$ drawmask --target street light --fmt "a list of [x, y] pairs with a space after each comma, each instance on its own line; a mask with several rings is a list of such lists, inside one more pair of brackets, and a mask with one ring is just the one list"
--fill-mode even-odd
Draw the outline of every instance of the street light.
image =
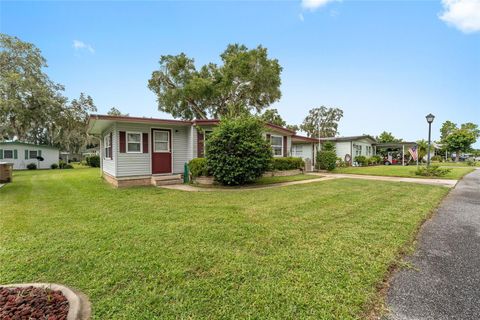
[[434, 120], [435, 116], [431, 113], [426, 116], [426, 119], [429, 125], [428, 142], [428, 146], [427, 163], [427, 168], [430, 164], [430, 157], [431, 139], [431, 125]]

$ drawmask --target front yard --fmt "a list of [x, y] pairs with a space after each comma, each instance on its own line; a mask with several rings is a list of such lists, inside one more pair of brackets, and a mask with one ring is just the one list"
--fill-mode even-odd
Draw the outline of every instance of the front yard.
[[337, 168], [332, 172], [336, 173], [359, 174], [367, 175], [386, 176], [406, 177], [417, 178], [430, 178], [451, 179], [456, 180], [460, 179], [465, 175], [475, 170], [473, 167], [458, 167], [450, 168], [451, 170], [448, 174], [442, 177], [425, 177], [416, 175], [415, 172], [417, 168], [416, 166], [405, 166], [393, 165], [389, 166], [381, 165], [376, 166], [360, 167], [341, 167]]
[[359, 319], [370, 303], [378, 298], [376, 286], [381, 283], [398, 254], [413, 238], [420, 224], [449, 190], [445, 188], [424, 185], [341, 179], [271, 189], [236, 192], [184, 192], [151, 187], [124, 189], [114, 189], [102, 181], [96, 169], [15, 172], [14, 182], [0, 189], [0, 262], [0, 283], [33, 282], [57, 282], [77, 288], [88, 295], [93, 305], [94, 319], [223, 319], [227, 318], [284, 319]]

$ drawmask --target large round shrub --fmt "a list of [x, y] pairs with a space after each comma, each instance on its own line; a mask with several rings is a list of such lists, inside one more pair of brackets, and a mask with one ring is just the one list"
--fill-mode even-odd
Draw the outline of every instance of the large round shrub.
[[337, 158], [336, 153], [335, 151], [322, 151], [324, 150], [317, 152], [317, 168], [318, 168], [322, 170], [326, 170], [331, 171], [335, 169], [336, 165]]
[[263, 174], [269, 167], [272, 156], [272, 150], [270, 145], [263, 136], [264, 125], [257, 119], [250, 117], [244, 117], [235, 119], [225, 119], [220, 122], [219, 126], [215, 128], [206, 143], [206, 151], [207, 165], [216, 180], [220, 183], [227, 185], [238, 185], [252, 182]]

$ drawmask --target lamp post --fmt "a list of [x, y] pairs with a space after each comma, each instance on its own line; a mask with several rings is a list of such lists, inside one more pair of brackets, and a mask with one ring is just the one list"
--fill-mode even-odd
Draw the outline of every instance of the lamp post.
[[431, 125], [434, 120], [435, 116], [431, 113], [426, 116], [426, 119], [429, 125], [428, 142], [428, 146], [427, 163], [427, 168], [430, 164], [430, 158], [431, 140]]

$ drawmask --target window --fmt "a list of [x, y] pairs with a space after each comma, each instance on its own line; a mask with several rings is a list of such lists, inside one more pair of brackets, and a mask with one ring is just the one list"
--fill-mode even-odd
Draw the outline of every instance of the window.
[[272, 135], [270, 139], [271, 140], [271, 144], [274, 156], [277, 157], [281, 157], [283, 154], [283, 137], [281, 136], [276, 136]]
[[4, 150], [3, 153], [3, 158], [6, 159], [13, 159], [13, 150]]
[[303, 146], [301, 145], [292, 145], [292, 155], [296, 157], [302, 157], [303, 155]]
[[142, 135], [141, 133], [137, 133], [127, 132], [127, 153], [140, 153], [141, 151], [141, 143]]
[[111, 158], [112, 153], [111, 152], [112, 149], [111, 148], [110, 134], [106, 134], [104, 138], [104, 159], [109, 158]]
[[29, 159], [36, 159], [37, 157], [37, 150], [30, 150], [29, 153]]
[[359, 145], [354, 144], [353, 147], [355, 150], [355, 156], [359, 156], [362, 155], [362, 147], [363, 146]]
[[168, 152], [170, 151], [169, 136], [170, 132], [168, 131], [154, 131], [154, 152]]

